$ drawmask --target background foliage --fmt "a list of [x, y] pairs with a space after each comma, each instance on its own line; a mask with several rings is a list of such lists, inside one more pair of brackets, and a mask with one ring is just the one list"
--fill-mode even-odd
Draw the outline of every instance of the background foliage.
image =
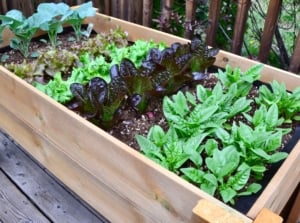
[[[300, 4], [300, 0], [283, 0], [282, 8], [273, 40], [272, 48], [268, 60], [270, 65], [284, 69], [288, 68], [291, 56], [294, 51], [297, 36], [300, 30]], [[249, 12], [242, 51], [242, 56], [248, 57], [252, 59], [256, 59], [259, 50], [259, 46], [269, 2], [268, 0], [263, 0], [259, 1], [252, 1]], [[154, 3], [153, 18], [153, 28], [159, 29], [179, 36], [183, 36], [185, 27], [184, 28], [185, 14], [185, 1], [178, 0], [174, 0], [174, 7], [171, 14], [171, 22], [167, 22], [161, 14], [161, 0], [155, 0]], [[216, 42], [218, 48], [230, 51], [233, 34], [236, 12], [237, 14], [237, 0], [223, 0], [222, 3], [219, 23], [217, 33]], [[195, 15], [195, 22], [192, 24], [195, 36], [204, 36], [208, 22], [208, 15], [210, 0], [196, 0], [197, 7]]]

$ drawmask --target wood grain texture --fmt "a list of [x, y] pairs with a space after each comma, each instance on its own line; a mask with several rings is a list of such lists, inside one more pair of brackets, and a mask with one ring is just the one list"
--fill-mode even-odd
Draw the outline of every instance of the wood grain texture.
[[[51, 223], [31, 202], [31, 201], [27, 199], [25, 195], [21, 193], [18, 189], [0, 169], [0, 223], [18, 223], [22, 222], [41, 223]], [[0, 161], [1, 163], [1, 156]]]
[[193, 210], [194, 214], [198, 216], [199, 220], [200, 221], [204, 223], [244, 223], [243, 219], [240, 218], [230, 212], [219, 206], [214, 203], [204, 199], [201, 199]]
[[215, 1], [210, 1], [209, 10], [208, 20], [208, 24], [206, 32], [206, 43], [210, 46], [215, 46], [216, 44], [216, 35], [218, 27], [219, 21], [220, 13], [222, 2], [221, 0], [213, 0]]
[[295, 200], [290, 210], [290, 212], [286, 220], [286, 223], [300, 223], [300, 183], [298, 187], [298, 192]]
[[239, 55], [241, 54], [241, 50], [243, 45], [244, 36], [246, 28], [246, 22], [247, 22], [249, 7], [250, 9], [251, 0], [239, 0], [238, 3], [238, 7], [235, 22], [234, 26], [234, 30], [232, 42], [231, 52], [232, 52]]
[[292, 56], [289, 68], [289, 71], [296, 73], [300, 72], [300, 33], [299, 31], [295, 47], [294, 52]]
[[[34, 204], [53, 222], [76, 223], [80, 223], [84, 222], [91, 223], [101, 223], [106, 222], [104, 218], [96, 215], [85, 206], [83, 204], [78, 198], [74, 196], [61, 185], [30, 158], [8, 138], [2, 133], [0, 133], [0, 154], [2, 154], [0, 161], [0, 167], [12, 180]], [[32, 215], [28, 212], [29, 217], [34, 216], [34, 211]], [[0, 188], [3, 188], [2, 181], [1, 182]]]
[[194, 21], [195, 17], [195, 10], [196, 2], [193, 0], [188, 0], [186, 1], [185, 16], [185, 25], [184, 23], [185, 28], [184, 37], [188, 39], [191, 39], [193, 35], [194, 30], [192, 26], [192, 22]]
[[142, 25], [144, 26], [151, 27], [152, 23], [153, 6], [153, 0], [143, 0], [143, 20]]
[[258, 57], [259, 61], [266, 63], [267, 62], [272, 43], [276, 25], [278, 20], [282, 4], [282, 0], [271, 0], [269, 4], [265, 21], [264, 26], [264, 27], [260, 43], [259, 53]]
[[263, 208], [260, 212], [256, 219], [255, 219], [253, 223], [281, 223], [283, 222], [283, 218], [276, 214], [275, 214], [269, 210], [265, 208]]

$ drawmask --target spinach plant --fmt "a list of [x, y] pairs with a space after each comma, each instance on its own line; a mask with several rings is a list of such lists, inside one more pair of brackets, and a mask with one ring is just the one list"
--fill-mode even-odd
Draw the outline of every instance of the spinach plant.
[[290, 123], [294, 120], [300, 121], [300, 114], [299, 116], [300, 108], [300, 87], [296, 88], [293, 92], [288, 92], [284, 84], [282, 83], [280, 84], [275, 80], [270, 83], [270, 87], [269, 87], [265, 85], [261, 86], [259, 90], [259, 95], [256, 101], [259, 104], [265, 104], [268, 108], [274, 104], [276, 104], [278, 108], [279, 116], [284, 118], [284, 122], [286, 123]]
[[253, 85], [255, 81], [260, 79], [260, 73], [263, 68], [263, 64], [258, 64], [251, 67], [243, 73], [239, 67], [232, 69], [231, 65], [226, 65], [225, 70], [226, 71], [224, 71], [220, 69], [218, 71], [215, 75], [217, 76], [224, 86], [228, 88], [231, 84], [236, 83], [239, 93], [239, 95], [244, 96], [246, 96], [249, 92]]
[[199, 146], [202, 141], [206, 135], [204, 134], [202, 135], [200, 134], [194, 137], [187, 139], [180, 138], [177, 134], [175, 129], [171, 127], [166, 133], [163, 130], [160, 126], [153, 126], [146, 137], [139, 135], [135, 136], [141, 148], [142, 152], [148, 157], [168, 169], [174, 172], [178, 172], [181, 167], [187, 160], [191, 160], [196, 166], [201, 166], [203, 161], [200, 155]]
[[[259, 108], [255, 110], [254, 114], [252, 115], [250, 115], [246, 113], [243, 114], [246, 118], [253, 126], [258, 127], [256, 126], [261, 126], [267, 130], [267, 131], [271, 131], [274, 130], [283, 124], [284, 120], [283, 117], [279, 117], [279, 113], [278, 108], [276, 104], [272, 104], [267, 110], [267, 107], [263, 104], [261, 104]], [[289, 132], [292, 129], [287, 129], [285, 130]]]
[[249, 111], [251, 100], [241, 97], [236, 100], [237, 88], [235, 83], [229, 88], [227, 92], [224, 92], [220, 83], [217, 83], [213, 89], [206, 89], [200, 85], [197, 86], [195, 96], [188, 92], [184, 95], [181, 91], [171, 97], [165, 97], [163, 100], [163, 109], [164, 115], [169, 123], [170, 123], [183, 135], [193, 135], [202, 132], [214, 132], [218, 128], [223, 128], [226, 121], [234, 116], [243, 112]]
[[[167, 140], [164, 132], [160, 126], [153, 126], [146, 137], [138, 135], [136, 137], [142, 151], [154, 160], [196, 185], [206, 192], [232, 204], [236, 201], [237, 197], [256, 193], [261, 189], [261, 185], [251, 181], [261, 179], [264, 175], [268, 165], [278, 162], [286, 158], [288, 154], [278, 150], [282, 144], [283, 136], [292, 130], [288, 128], [283, 128], [284, 119], [280, 114], [278, 103], [271, 103], [267, 105], [263, 103], [256, 104], [255, 100], [247, 97], [254, 81], [258, 79], [262, 65], [258, 65], [243, 73], [238, 69], [233, 70], [228, 65], [225, 72], [219, 72], [221, 81], [217, 81], [214, 87], [206, 88], [199, 84], [195, 92], [179, 91], [171, 96], [165, 96], [163, 100], [163, 109], [164, 115], [169, 125], [167, 132], [171, 131], [176, 137]], [[176, 163], [176, 168], [172, 168], [164, 163], [166, 158], [163, 147], [170, 141], [179, 141], [178, 159]], [[154, 58], [160, 61], [161, 57], [153, 50]], [[258, 106], [257, 110], [253, 111], [251, 105]], [[182, 147], [182, 143], [186, 144], [190, 148]], [[267, 100], [261, 97], [261, 101]], [[296, 95], [299, 90], [295, 90]]]
[[233, 123], [232, 127], [230, 132], [224, 129], [219, 128], [215, 133], [216, 137], [221, 141], [223, 146], [227, 146], [234, 145], [237, 149], [243, 162], [250, 166], [253, 172], [254, 176], [261, 180], [266, 170], [266, 163], [275, 163], [286, 158], [288, 154], [284, 152], [278, 152], [277, 149], [280, 148], [282, 141], [283, 133], [282, 129], [278, 129], [270, 131], [267, 131], [265, 126], [258, 126], [253, 128], [250, 126], [240, 121], [239, 125]]

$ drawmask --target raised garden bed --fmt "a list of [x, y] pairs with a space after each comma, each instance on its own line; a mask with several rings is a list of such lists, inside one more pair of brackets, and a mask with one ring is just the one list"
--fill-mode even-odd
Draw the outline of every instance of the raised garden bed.
[[[199, 200], [205, 200], [212, 204], [220, 207], [233, 218], [243, 222], [251, 222], [264, 207], [279, 214], [299, 181], [299, 161], [300, 157], [299, 144], [297, 144], [257, 200], [245, 215], [226, 205], [153, 162], [115, 138], [54, 101], [1, 66], [0, 92], [1, 105], [0, 110], [1, 128], [9, 134], [33, 156], [70, 188], [88, 202], [97, 210], [113, 222], [125, 219], [129, 222], [192, 222], [198, 220], [192, 211]], [[119, 26], [128, 32], [129, 40], [133, 42], [140, 39], [163, 41], [169, 44], [176, 42], [186, 43], [187, 40], [153, 30], [110, 17], [99, 14], [86, 20], [86, 23], [93, 23], [95, 32], [106, 32]], [[268, 66], [264, 66], [261, 81], [268, 83], [274, 80], [285, 83], [289, 91], [300, 85], [300, 77]], [[220, 50], [215, 63], [217, 67], [224, 68], [226, 64], [245, 70], [257, 63]], [[8, 40], [12, 34], [6, 32], [1, 47], [8, 45]], [[205, 218], [202, 213], [200, 218]]]

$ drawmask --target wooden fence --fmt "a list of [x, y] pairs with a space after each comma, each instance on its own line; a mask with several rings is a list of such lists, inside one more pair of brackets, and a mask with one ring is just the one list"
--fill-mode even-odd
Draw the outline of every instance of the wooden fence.
[[[139, 24], [150, 27], [152, 23], [153, 7], [153, 0], [93, 0], [94, 7], [98, 8], [99, 12]], [[270, 0], [263, 30], [258, 56], [258, 60], [266, 64], [270, 52], [273, 38], [281, 7], [283, 3], [282, 0]], [[251, 2], [251, 0], [237, 0], [238, 6], [232, 39], [231, 52], [240, 55], [243, 43], [246, 23]], [[23, 11], [25, 15], [30, 15], [35, 9], [38, 4], [42, 2], [64, 2], [70, 5], [77, 5], [86, 1], [82, 0], [66, 0], [62, 1], [56, 0], [51, 1], [45, 0], [1, 0], [0, 13], [2, 14], [11, 9], [18, 9]], [[214, 47], [216, 43], [216, 36], [220, 14], [220, 11], [222, 0], [212, 0], [210, 2], [208, 19], [209, 21], [206, 32], [207, 44]], [[296, 73], [300, 72], [300, 34], [299, 32], [293, 55], [291, 57], [288, 69], [290, 71]], [[185, 26], [187, 27], [195, 20], [196, 0], [185, 0]], [[172, 11], [174, 0], [161, 0], [161, 13], [168, 19]], [[191, 30], [186, 29], [184, 34], [186, 38], [191, 38]]]

